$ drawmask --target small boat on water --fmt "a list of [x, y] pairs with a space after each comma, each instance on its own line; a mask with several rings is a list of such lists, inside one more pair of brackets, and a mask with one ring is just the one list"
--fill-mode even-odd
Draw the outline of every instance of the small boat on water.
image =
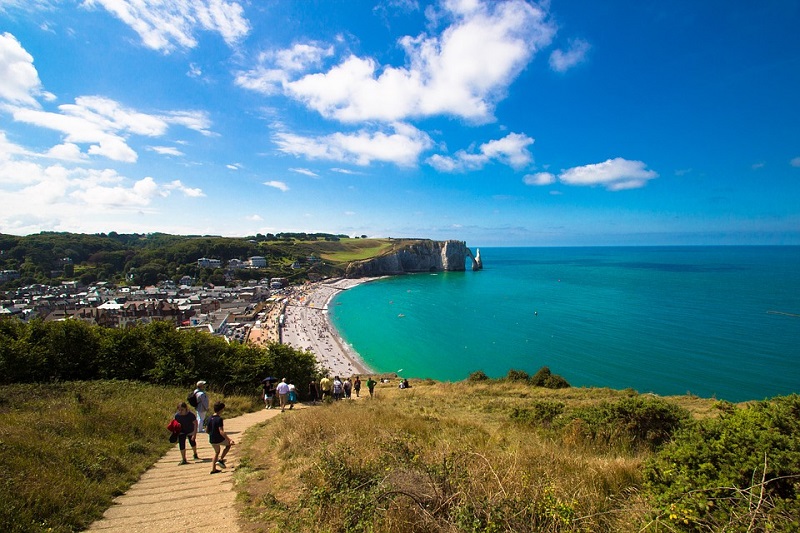
[[397, 315], [399, 317], [397, 318], [401, 318], [405, 317], [405, 315], [401, 313]]

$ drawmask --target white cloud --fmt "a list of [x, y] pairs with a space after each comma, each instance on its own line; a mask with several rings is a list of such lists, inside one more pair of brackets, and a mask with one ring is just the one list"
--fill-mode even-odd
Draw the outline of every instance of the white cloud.
[[246, 220], [256, 222], [260, 222], [264, 220], [260, 215], [256, 214], [255, 214], [253, 215], [252, 215], [245, 217]]
[[188, 72], [187, 70], [187, 75], [192, 78], [201, 78], [203, 74], [202, 70], [199, 65], [198, 65], [194, 63], [190, 63], [189, 68]]
[[216, 135], [208, 129], [211, 127], [211, 121], [206, 111], [192, 110], [185, 110], [183, 111], [172, 111], [168, 112], [164, 115], [157, 117], [169, 124], [181, 125], [187, 128], [198, 132], [206, 136]]
[[244, 11], [240, 3], [221, 0], [85, 0], [83, 5], [88, 7], [101, 6], [133, 29], [140, 37], [144, 45], [167, 54], [179, 47], [189, 49], [197, 47], [196, 32], [202, 30], [218, 33], [229, 46], [233, 47], [250, 32], [249, 21], [244, 16]]
[[284, 182], [280, 181], [272, 180], [273, 181], [269, 181], [262, 183], [265, 185], [270, 187], [275, 188], [283, 192], [285, 192], [289, 190], [289, 188]]
[[87, 153], [106, 157], [113, 160], [125, 162], [136, 162], [139, 156], [127, 143], [127, 135], [132, 134], [153, 137], [164, 136], [171, 124], [178, 124], [208, 135], [210, 123], [206, 113], [201, 111], [173, 111], [160, 115], [147, 114], [126, 108], [111, 99], [95, 96], [77, 97], [74, 104], [65, 104], [58, 106], [59, 113], [23, 107], [7, 106], [15, 121], [50, 129], [63, 133], [65, 142], [73, 144], [90, 144]]
[[205, 197], [205, 193], [199, 188], [193, 188], [187, 187], [179, 180], [174, 180], [163, 187], [167, 191], [177, 190], [185, 195], [185, 196], [194, 198], [201, 197]]
[[650, 180], [658, 177], [657, 172], [650, 170], [646, 170], [646, 164], [640, 161], [631, 161], [620, 158], [616, 158], [600, 163], [576, 167], [562, 171], [558, 179], [563, 183], [570, 185], [592, 186], [601, 185], [608, 189], [613, 191], [643, 187]]
[[791, 160], [790, 161], [790, 165], [794, 167], [800, 167], [800, 157], [796, 157]]
[[275, 63], [280, 69], [290, 72], [305, 72], [312, 67], [320, 66], [323, 59], [333, 55], [334, 51], [333, 46], [321, 46], [317, 43], [298, 43], [291, 48], [278, 51], [275, 54]]
[[528, 148], [535, 140], [523, 134], [511, 133], [505, 137], [482, 144], [479, 148], [478, 153], [469, 153], [463, 150], [458, 151], [453, 157], [436, 154], [428, 158], [426, 162], [431, 166], [442, 172], [461, 172], [481, 169], [487, 164], [493, 161], [497, 161], [517, 169], [523, 168], [534, 160]]
[[293, 172], [305, 175], [311, 177], [318, 177], [320, 176], [316, 173], [308, 169], [302, 168], [290, 168], [289, 170]]
[[260, 53], [256, 66], [248, 70], [237, 72], [234, 82], [241, 87], [267, 95], [279, 94], [294, 75], [305, 73], [312, 68], [321, 66], [323, 59], [333, 55], [334, 51], [333, 46], [323, 46], [315, 42], [298, 43], [290, 48]]
[[397, 41], [408, 57], [403, 67], [381, 66], [374, 59], [350, 55], [329, 70], [297, 77], [296, 72], [306, 69], [330, 53], [330, 49], [311, 43], [304, 56], [301, 46], [259, 58], [259, 65], [237, 76], [237, 85], [271, 95], [281, 90], [326, 117], [345, 122], [373, 120], [393, 122], [414, 117], [450, 115], [476, 122], [492, 121], [495, 103], [502, 98], [508, 86], [538, 50], [550, 44], [556, 28], [542, 9], [523, 0], [507, 0], [502, 2], [445, 2], [441, 17], [450, 19], [452, 24], [439, 34], [406, 36]]
[[416, 164], [421, 153], [433, 145], [429, 135], [407, 124], [396, 123], [392, 125], [395, 133], [372, 132], [365, 130], [349, 134], [339, 133], [318, 137], [306, 137], [289, 133], [279, 133], [272, 137], [281, 152], [311, 159], [322, 159], [350, 163], [363, 166], [369, 165], [374, 161], [393, 163], [402, 166], [412, 166]]
[[33, 57], [25, 50], [17, 39], [11, 33], [2, 33], [0, 37], [0, 99], [11, 103], [36, 107], [40, 106], [35, 97], [43, 95], [42, 86], [38, 73], [33, 64]]
[[524, 176], [523, 181], [526, 185], [531, 185], [542, 186], [554, 184], [556, 180], [556, 176], [551, 173], [547, 172], [540, 172], [538, 173]]
[[576, 39], [569, 42], [569, 47], [566, 51], [559, 49], [553, 51], [550, 56], [549, 61], [551, 69], [557, 72], [565, 72], [571, 68], [585, 61], [587, 54], [592, 47], [587, 41], [580, 39]]
[[333, 172], [349, 175], [354, 175], [361, 174], [360, 172], [352, 171], [354, 170], [344, 169], [335, 167], [330, 169]]
[[89, 158], [81, 152], [80, 147], [72, 143], [63, 143], [50, 148], [43, 156], [48, 158], [66, 161], [78, 162]]
[[240, 166], [237, 164], [227, 164], [226, 166], [228, 169], [236, 171], [240, 169]]
[[161, 155], [167, 155], [179, 157], [186, 155], [175, 147], [161, 146], [150, 146], [149, 149]]

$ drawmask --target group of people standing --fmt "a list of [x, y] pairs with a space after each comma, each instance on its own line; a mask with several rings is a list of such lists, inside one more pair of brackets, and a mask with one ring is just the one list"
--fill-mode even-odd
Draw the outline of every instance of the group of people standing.
[[282, 413], [285, 410], [287, 404], [291, 410], [297, 401], [297, 393], [295, 385], [287, 382], [285, 377], [275, 386], [271, 378], [266, 378], [263, 383], [263, 397], [266, 409], [271, 409], [275, 407], [276, 398]]
[[[356, 397], [360, 397], [360, 392], [362, 383], [359, 376], [355, 376], [353, 379], [349, 378], [342, 380], [339, 376], [335, 376], [332, 381], [328, 376], [323, 376], [318, 383], [314, 380], [310, 381], [308, 389], [310, 399], [315, 403], [319, 400], [323, 401], [329, 398], [334, 400], [351, 399], [354, 392]], [[377, 382], [370, 376], [366, 383], [370, 396], [374, 397], [374, 388]]]
[[206, 420], [209, 404], [208, 396], [205, 391], [206, 381], [198, 381], [195, 390], [189, 395], [189, 399], [194, 398], [192, 402], [197, 404], [195, 414], [190, 410], [187, 402], [181, 402], [178, 407], [173, 419], [177, 424], [176, 436], [182, 458], [178, 465], [188, 465], [186, 454], [186, 443], [188, 442], [193, 452], [193, 459], [202, 461], [197, 452], [196, 438], [198, 433], [207, 433], [212, 447], [215, 453], [212, 463], [211, 475], [221, 472], [216, 466], [226, 467], [225, 458], [230, 449], [235, 443], [225, 432], [223, 420], [221, 414], [225, 408], [224, 402], [216, 402], [213, 406], [213, 415]]

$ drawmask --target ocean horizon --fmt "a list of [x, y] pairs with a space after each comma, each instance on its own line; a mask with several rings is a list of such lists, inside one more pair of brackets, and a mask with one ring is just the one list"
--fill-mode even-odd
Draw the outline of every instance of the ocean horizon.
[[800, 392], [800, 246], [670, 246], [666, 247], [612, 247], [516, 248], [480, 247], [484, 270], [412, 274], [372, 281], [342, 292], [330, 302], [329, 315], [341, 337], [375, 372], [397, 372], [405, 377], [457, 381], [480, 369], [493, 378], [505, 376], [511, 368], [532, 373], [545, 365], [575, 386], [628, 388], [665, 395], [689, 394], [735, 401], [744, 401]]

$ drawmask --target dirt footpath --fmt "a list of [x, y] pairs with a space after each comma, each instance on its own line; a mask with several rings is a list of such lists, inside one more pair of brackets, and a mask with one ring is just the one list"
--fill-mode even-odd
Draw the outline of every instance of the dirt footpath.
[[[205, 433], [198, 434], [197, 445], [200, 460], [193, 461], [191, 449], [187, 446], [188, 465], [178, 465], [181, 458], [177, 444], [145, 473], [125, 494], [116, 498], [102, 518], [91, 525], [87, 531], [120, 532], [132, 533], [141, 532], [176, 533], [181, 532], [234, 532], [239, 531], [237, 514], [234, 507], [236, 493], [232, 490], [233, 484], [232, 473], [239, 463], [238, 451], [242, 434], [250, 427], [280, 414], [280, 409], [260, 411], [225, 420], [224, 425], [226, 433], [236, 442], [226, 458], [227, 467], [218, 474], [210, 475], [213, 450]], [[287, 412], [282, 416], [292, 416]]]

